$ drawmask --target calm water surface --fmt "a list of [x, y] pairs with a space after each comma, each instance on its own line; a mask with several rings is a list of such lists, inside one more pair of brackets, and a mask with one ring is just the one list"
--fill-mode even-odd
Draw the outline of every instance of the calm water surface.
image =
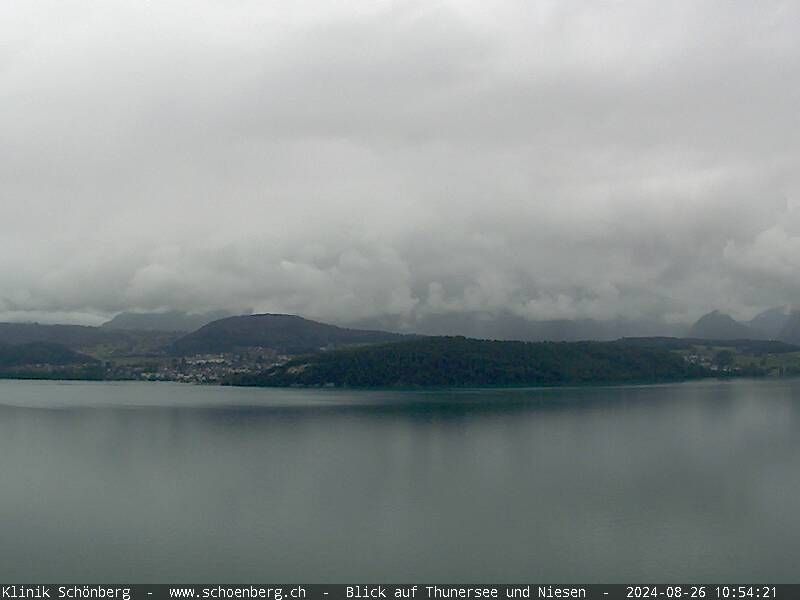
[[358, 392], [238, 389], [150, 383], [69, 383], [0, 381], [0, 580], [30, 581], [201, 582], [598, 582], [653, 581], [800, 582], [800, 379], [700, 383], [642, 387], [440, 392]]

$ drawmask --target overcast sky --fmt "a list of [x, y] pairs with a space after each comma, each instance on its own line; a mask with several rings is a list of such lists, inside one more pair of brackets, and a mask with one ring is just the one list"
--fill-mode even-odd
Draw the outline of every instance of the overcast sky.
[[448, 1], [7, 0], [0, 6], [0, 318], [96, 323], [121, 310], [246, 308], [289, 312], [341, 322], [380, 315], [470, 310], [509, 311], [532, 319], [637, 316], [689, 320], [716, 307], [747, 318], [763, 307], [800, 302], [800, 7], [796, 1]]

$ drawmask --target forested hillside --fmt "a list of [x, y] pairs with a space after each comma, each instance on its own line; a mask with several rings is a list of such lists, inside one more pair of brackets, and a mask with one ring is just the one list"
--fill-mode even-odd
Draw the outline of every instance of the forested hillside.
[[228, 383], [235, 385], [277, 386], [304, 385], [330, 385], [352, 387], [466, 386], [517, 385], [561, 385], [568, 384], [671, 381], [706, 375], [707, 371], [700, 366], [688, 364], [681, 356], [668, 350], [615, 343], [593, 342], [551, 342], [535, 343], [490, 341], [456, 337], [431, 337], [397, 343], [333, 351], [296, 359], [259, 374], [234, 377]]

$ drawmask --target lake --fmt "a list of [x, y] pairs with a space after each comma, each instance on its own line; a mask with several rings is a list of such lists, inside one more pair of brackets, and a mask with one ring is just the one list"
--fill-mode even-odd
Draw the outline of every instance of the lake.
[[0, 381], [0, 582], [301, 582], [305, 583], [494, 582], [800, 582], [800, 379], [772, 379], [623, 387], [395, 392], [221, 388], [162, 383], [77, 383]]

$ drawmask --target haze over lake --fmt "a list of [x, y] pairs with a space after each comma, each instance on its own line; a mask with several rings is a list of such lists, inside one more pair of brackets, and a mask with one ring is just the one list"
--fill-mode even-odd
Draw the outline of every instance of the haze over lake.
[[367, 392], [243, 389], [139, 383], [0, 382], [0, 524], [0, 579], [7, 581], [225, 582], [446, 582], [797, 581], [797, 557], [800, 553], [800, 380], [741, 380], [637, 387], [391, 392]]

